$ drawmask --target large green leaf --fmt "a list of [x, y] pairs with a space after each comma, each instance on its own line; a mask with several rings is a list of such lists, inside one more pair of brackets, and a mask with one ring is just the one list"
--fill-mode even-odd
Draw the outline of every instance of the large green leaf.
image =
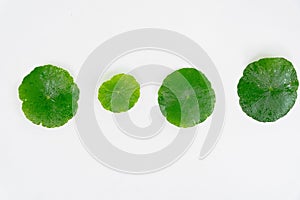
[[283, 58], [265, 58], [249, 64], [244, 71], [243, 75], [238, 84], [238, 94], [240, 98], [240, 104], [242, 109], [247, 115], [260, 122], [273, 122], [286, 115], [295, 103], [297, 97], [298, 81], [296, 72], [291, 62]]
[[140, 95], [140, 86], [133, 76], [125, 74], [119, 74], [114, 76], [109, 80], [103, 83], [100, 87], [98, 91], [98, 98], [102, 105], [105, 109], [113, 112], [118, 113], [127, 111], [133, 107], [138, 100]]
[[215, 94], [213, 89], [210, 83], [203, 73], [193, 68], [182, 68], [172, 73], [165, 78], [158, 92], [158, 102], [162, 113], [170, 123], [179, 127], [191, 127], [196, 125], [206, 120], [212, 113], [214, 108], [215, 100]]
[[76, 112], [78, 107], [77, 102], [79, 98], [79, 90], [77, 86], [73, 81], [72, 76], [65, 70], [61, 68], [51, 65], [46, 65], [44, 66], [36, 67], [33, 71], [24, 78], [19, 88], [19, 98], [23, 101], [22, 105], [22, 109], [26, 117], [35, 124], [44, 126], [49, 128], [58, 127], [64, 125], [70, 119], [74, 116]]

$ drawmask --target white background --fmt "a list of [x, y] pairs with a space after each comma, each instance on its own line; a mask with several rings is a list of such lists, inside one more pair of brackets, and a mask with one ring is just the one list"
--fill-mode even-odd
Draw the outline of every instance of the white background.
[[[163, 0], [95, 1], [55, 0], [44, 1], [36, 0], [17, 1], [13, 0], [0, 0], [0, 7], [0, 124], [0, 200], [64, 200], [68, 199], [77, 200], [117, 200], [121, 199], [144, 200], [186, 199], [193, 200], [300, 200], [300, 137], [299, 128], [300, 109], [299, 100], [287, 116], [275, 123], [267, 124], [258, 123], [246, 116], [239, 107], [236, 86], [244, 68], [248, 63], [264, 56], [283, 56], [292, 61], [298, 71], [300, 70], [300, 0], [248, 0], [206, 1], [202, 0], [188, 1]], [[36, 66], [51, 63], [66, 68], [75, 78], [86, 58], [99, 44], [113, 36], [126, 31], [145, 27], [170, 29], [184, 34], [202, 46], [215, 63], [224, 83], [227, 107], [226, 120], [222, 137], [214, 151], [204, 160], [197, 159], [204, 137], [200, 135], [186, 155], [171, 167], [157, 173], [145, 175], [129, 175], [116, 172], [104, 167], [92, 158], [82, 146], [74, 128], [73, 120], [61, 128], [50, 130], [34, 125], [25, 118], [21, 110], [17, 89], [23, 78], [27, 74]]]

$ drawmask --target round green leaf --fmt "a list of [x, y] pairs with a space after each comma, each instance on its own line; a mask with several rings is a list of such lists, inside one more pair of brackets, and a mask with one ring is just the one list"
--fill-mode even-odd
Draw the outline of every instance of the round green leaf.
[[283, 58], [264, 58], [249, 64], [244, 71], [243, 75], [238, 84], [238, 94], [240, 98], [240, 105], [242, 109], [247, 115], [260, 122], [273, 122], [286, 115], [295, 103], [297, 97], [298, 81], [296, 72], [291, 62]]
[[214, 108], [215, 100], [215, 94], [210, 82], [208, 80], [203, 73], [193, 68], [182, 68], [172, 73], [165, 78], [158, 92], [158, 102], [162, 113], [170, 123], [176, 126], [185, 128], [194, 126], [206, 120], [212, 113]]
[[79, 90], [77, 86], [73, 81], [72, 76], [65, 70], [61, 68], [51, 65], [46, 65], [44, 66], [36, 67], [33, 71], [24, 78], [18, 90], [19, 92], [19, 97], [22, 101], [22, 109], [26, 117], [35, 124], [50, 128], [57, 127], [61, 126], [68, 122], [75, 114], [77, 110], [78, 106], [77, 102], [79, 98]]
[[118, 113], [127, 111], [133, 107], [138, 100], [140, 95], [140, 86], [139, 84], [133, 76], [125, 74], [119, 74], [114, 76], [109, 80], [103, 83], [100, 87], [98, 91], [98, 98], [104, 108], [115, 113]]

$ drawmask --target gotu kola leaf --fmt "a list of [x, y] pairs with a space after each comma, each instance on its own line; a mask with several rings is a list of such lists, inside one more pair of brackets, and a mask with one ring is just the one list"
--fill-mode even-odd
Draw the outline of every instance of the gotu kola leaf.
[[79, 90], [77, 86], [73, 81], [72, 76], [65, 70], [61, 68], [51, 65], [46, 65], [44, 66], [36, 67], [33, 71], [24, 78], [18, 90], [19, 92], [19, 98], [23, 101], [22, 105], [22, 109], [26, 117], [35, 124], [50, 128], [57, 127], [64, 125], [70, 119], [74, 116], [76, 112], [78, 107], [77, 102], [79, 98]]
[[133, 76], [125, 74], [121, 73], [123, 74], [118, 74], [114, 76], [109, 80], [103, 83], [100, 87], [98, 91], [98, 99], [104, 108], [115, 113], [118, 113], [127, 111], [133, 107], [138, 100], [140, 95], [140, 86]]
[[162, 84], [158, 92], [158, 102], [162, 113], [170, 123], [176, 126], [185, 128], [194, 126], [206, 120], [212, 113], [214, 108], [215, 102], [215, 94], [210, 82], [203, 73], [193, 68], [182, 68], [170, 74], [164, 79]]
[[296, 72], [291, 62], [283, 58], [263, 58], [248, 65], [244, 71], [243, 75], [238, 84], [238, 94], [240, 98], [240, 105], [242, 109], [247, 115], [260, 122], [274, 122], [287, 114], [295, 103], [297, 97], [298, 81]]

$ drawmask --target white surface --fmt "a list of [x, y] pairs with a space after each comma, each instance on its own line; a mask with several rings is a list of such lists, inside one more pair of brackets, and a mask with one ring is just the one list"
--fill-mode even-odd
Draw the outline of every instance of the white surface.
[[[263, 56], [283, 56], [292, 61], [300, 73], [300, 0], [248, 0], [206, 1], [202, 0], [188, 1], [161, 0], [143, 1], [139, 0], [123, 1], [78, 1], [70, 0], [28, 1], [0, 0], [0, 75], [1, 96], [0, 111], [1, 130], [0, 137], [0, 200], [63, 200], [67, 199], [78, 200], [86, 199], [91, 200], [101, 199], [110, 200], [128, 199], [159, 200], [171, 199], [208, 200], [300, 200], [300, 141], [299, 126], [300, 108], [299, 101], [286, 117], [273, 124], [261, 124], [250, 119], [240, 109], [236, 92], [236, 86], [244, 68], [248, 63]], [[122, 174], [111, 170], [97, 163], [83, 148], [75, 131], [73, 121], [61, 128], [50, 130], [36, 126], [24, 118], [18, 96], [17, 89], [22, 79], [33, 67], [49, 63], [56, 64], [66, 68], [76, 77], [82, 64], [91, 51], [101, 43], [112, 36], [130, 30], [145, 27], [165, 28], [179, 32], [198, 42], [207, 52], [215, 63], [223, 80], [227, 103], [227, 118], [222, 137], [213, 153], [203, 161], [196, 160], [204, 137], [201, 133], [185, 156], [172, 166], [158, 173], [137, 176]]]

